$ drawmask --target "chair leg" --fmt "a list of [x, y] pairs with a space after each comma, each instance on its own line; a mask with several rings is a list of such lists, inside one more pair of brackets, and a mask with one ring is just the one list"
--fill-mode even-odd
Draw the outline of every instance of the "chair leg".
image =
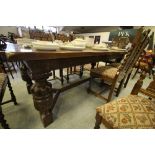
[[70, 74], [72, 74], [73, 70], [72, 72], [72, 67], [70, 67]]
[[15, 66], [13, 62], [11, 62], [13, 68], [16, 73], [17, 73]]
[[13, 80], [14, 78], [14, 77], [11, 70], [9, 65], [7, 61], [6, 63], [7, 67], [10, 74], [12, 78]]
[[98, 114], [100, 113], [96, 113], [96, 117], [95, 118], [96, 120], [94, 129], [100, 129], [100, 126], [102, 122], [102, 117]]
[[17, 67], [20, 68], [20, 61], [17, 61], [15, 62]]
[[94, 69], [96, 64], [97, 63], [91, 63], [91, 69]]
[[2, 112], [2, 108], [0, 106], [0, 122], [3, 128], [5, 129], [9, 129], [9, 126], [4, 118], [4, 114]]
[[81, 65], [80, 68], [80, 76], [79, 74], [80, 78], [82, 78], [83, 72], [83, 65]]
[[92, 93], [96, 96], [107, 101], [107, 102], [111, 101], [112, 96], [115, 88], [116, 80], [115, 80], [111, 86], [110, 91], [108, 97], [109, 98], [107, 98], [100, 94], [104, 91], [97, 92], [97, 93], [91, 89], [92, 85], [92, 82], [94, 78], [90, 77], [88, 89], [87, 87], [87, 93]]
[[151, 79], [152, 72], [150, 68], [149, 71], [149, 79]]
[[90, 76], [89, 84], [87, 89], [87, 93], [90, 93], [91, 89], [92, 82], [93, 78], [91, 77]]
[[99, 61], [97, 64], [97, 69], [99, 66]]
[[117, 78], [116, 76], [112, 84], [111, 85], [109, 93], [108, 98], [107, 98], [100, 94], [104, 91], [103, 90], [96, 93], [96, 92], [91, 89], [92, 85], [92, 82], [94, 78], [91, 76], [89, 81], [89, 85], [87, 89], [87, 93], [91, 93], [98, 97], [107, 101], [108, 102], [110, 102], [115, 88], [117, 80]]
[[53, 70], [53, 79], [57, 78], [56, 77], [55, 74], [55, 70]]
[[7, 82], [8, 86], [10, 92], [11, 98], [14, 103], [14, 105], [17, 105], [16, 97], [15, 96], [9, 79], [8, 77], [8, 84]]

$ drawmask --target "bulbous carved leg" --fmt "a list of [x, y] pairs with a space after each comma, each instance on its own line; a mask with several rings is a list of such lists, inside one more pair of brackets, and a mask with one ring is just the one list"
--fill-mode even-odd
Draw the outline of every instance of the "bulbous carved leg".
[[52, 84], [47, 81], [47, 79], [39, 79], [41, 80], [36, 80], [32, 87], [31, 86], [31, 91], [33, 96], [34, 104], [35, 108], [40, 112], [41, 119], [44, 125], [44, 127], [48, 126], [49, 124], [53, 122], [52, 111], [53, 96], [52, 89]]
[[96, 120], [94, 129], [100, 129], [100, 126], [102, 122], [102, 118], [97, 112], [96, 114]]
[[0, 106], [0, 122], [3, 128], [5, 129], [9, 129], [9, 126], [4, 118], [4, 113], [3, 115], [2, 110]]
[[28, 93], [31, 94], [31, 90], [30, 92], [31, 89], [32, 83], [33, 85], [32, 81], [27, 72], [28, 70], [26, 66], [22, 64], [21, 68], [20, 66], [21, 76], [22, 78], [26, 83]]

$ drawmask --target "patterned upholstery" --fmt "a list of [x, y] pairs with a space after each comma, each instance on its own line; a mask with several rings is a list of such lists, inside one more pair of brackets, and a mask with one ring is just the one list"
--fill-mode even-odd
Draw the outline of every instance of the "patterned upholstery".
[[6, 85], [7, 83], [7, 77], [6, 79], [7, 75], [3, 73], [0, 73], [0, 93], [3, 88], [5, 83]]
[[155, 128], [155, 103], [152, 101], [143, 97], [135, 95], [129, 95], [129, 96], [118, 99], [108, 103], [96, 108], [97, 113], [102, 117], [102, 123], [109, 126], [107, 127], [123, 129], [124, 128]]
[[108, 82], [112, 82], [115, 77], [116, 74], [118, 70], [117, 68], [110, 66], [102, 66], [104, 67], [94, 68], [96, 69], [91, 69], [90, 75], [93, 77], [102, 78], [100, 79], [104, 80]]
[[143, 69], [148, 70], [149, 69], [149, 65], [147, 63], [143, 62], [137, 62], [135, 65], [136, 69], [138, 66], [139, 68], [145, 70]]

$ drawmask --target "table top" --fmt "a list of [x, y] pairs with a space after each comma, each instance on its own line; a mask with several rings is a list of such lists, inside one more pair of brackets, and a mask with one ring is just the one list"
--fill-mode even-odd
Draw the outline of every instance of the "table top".
[[82, 51], [73, 51], [65, 50], [47, 51], [37, 51], [33, 49], [23, 49], [18, 46], [18, 45], [10, 43], [7, 44], [7, 49], [4, 51], [0, 51], [1, 55], [2, 54], [6, 53], [8, 60], [16, 61], [25, 60], [38, 60], [55, 59], [63, 58], [80, 57], [96, 56], [113, 55], [125, 54], [127, 52], [124, 50], [118, 50], [100, 51], [90, 49], [86, 49]]

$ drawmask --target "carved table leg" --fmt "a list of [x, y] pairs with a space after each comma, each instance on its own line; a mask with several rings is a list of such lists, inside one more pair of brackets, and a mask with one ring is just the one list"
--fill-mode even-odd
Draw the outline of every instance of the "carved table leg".
[[41, 119], [43, 123], [44, 127], [48, 126], [49, 124], [53, 122], [52, 111], [53, 96], [52, 89], [52, 84], [48, 82], [46, 78], [38, 80], [35, 80], [35, 82], [31, 88], [32, 96], [33, 94], [34, 105], [36, 109], [40, 112]]
[[15, 96], [9, 79], [8, 77], [8, 84], [7, 82], [8, 86], [10, 92], [11, 98], [14, 103], [14, 105], [17, 105], [16, 97]]
[[29, 70], [27, 68], [23, 63], [20, 69], [21, 73], [21, 75], [22, 79], [26, 82], [27, 90], [30, 95], [31, 93], [31, 91], [30, 90], [33, 83], [32, 82], [32, 81], [27, 72]]

